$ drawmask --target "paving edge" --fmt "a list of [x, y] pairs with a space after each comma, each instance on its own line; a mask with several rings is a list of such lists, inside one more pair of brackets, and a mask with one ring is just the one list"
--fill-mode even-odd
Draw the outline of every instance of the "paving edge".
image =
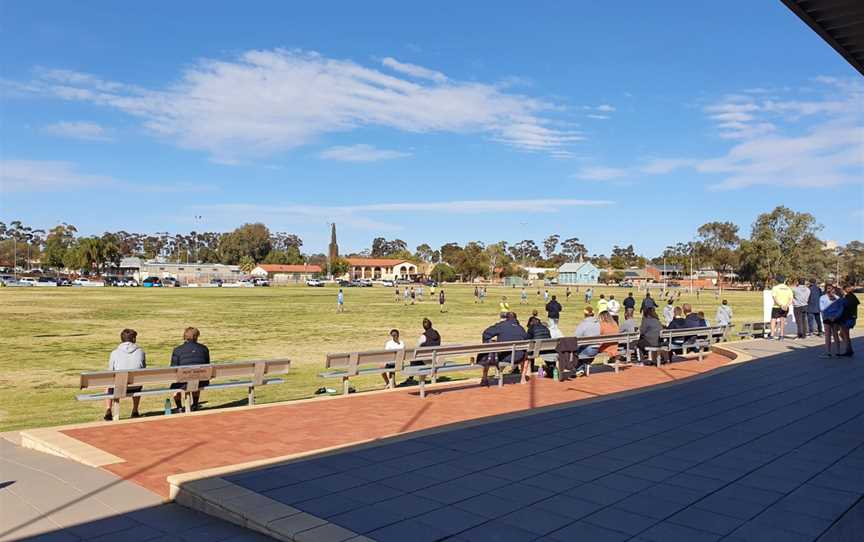
[[340, 542], [344, 541], [361, 542], [369, 539], [349, 530], [240, 486], [220, 477], [216, 477], [185, 482], [179, 486], [172, 486], [172, 496], [178, 504], [235, 524], [285, 542]]
[[19, 434], [21, 447], [73, 460], [91, 467], [102, 467], [108, 465], [126, 462], [121, 458], [69, 436], [54, 428], [42, 428], [22, 431]]

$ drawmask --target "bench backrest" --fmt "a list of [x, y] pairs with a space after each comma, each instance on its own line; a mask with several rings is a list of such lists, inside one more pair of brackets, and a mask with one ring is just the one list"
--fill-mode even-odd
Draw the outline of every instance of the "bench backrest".
[[672, 340], [670, 339], [690, 338], [694, 337], [699, 338], [707, 338], [709, 339], [716, 336], [722, 336], [726, 330], [726, 326], [713, 326], [709, 327], [702, 327], [686, 328], [670, 330], [663, 330], [661, 333], [661, 339]]
[[193, 389], [199, 381], [226, 378], [250, 378], [254, 385], [261, 385], [270, 375], [285, 374], [289, 371], [291, 361], [287, 359], [277, 359], [275, 360], [258, 360], [173, 367], [158, 367], [132, 370], [85, 372], [80, 374], [80, 389], [115, 387], [115, 397], [124, 397], [126, 388], [130, 386], [138, 386], [150, 384], [177, 383], [183, 382], [194, 383]]

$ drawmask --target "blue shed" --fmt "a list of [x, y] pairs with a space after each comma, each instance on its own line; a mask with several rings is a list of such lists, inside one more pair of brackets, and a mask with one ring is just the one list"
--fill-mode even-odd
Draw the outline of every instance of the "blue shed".
[[564, 263], [558, 270], [558, 283], [571, 285], [582, 284], [597, 284], [599, 279], [600, 270], [590, 262], [582, 262], [580, 263]]

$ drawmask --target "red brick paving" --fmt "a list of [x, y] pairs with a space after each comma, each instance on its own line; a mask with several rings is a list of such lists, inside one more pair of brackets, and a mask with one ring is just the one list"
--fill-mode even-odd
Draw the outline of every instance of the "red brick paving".
[[294, 454], [491, 416], [527, 410], [531, 408], [570, 402], [683, 379], [715, 369], [728, 363], [728, 358], [711, 353], [701, 363], [695, 360], [682, 361], [661, 367], [631, 367], [619, 373], [598, 372], [589, 377], [557, 383], [547, 379], [532, 379], [532, 385], [505, 384], [504, 388], [484, 388], [469, 384], [430, 393], [425, 400], [419, 398], [417, 387], [385, 393], [352, 395], [346, 398], [288, 403], [266, 408], [234, 410], [199, 416], [174, 416], [137, 423], [65, 430], [65, 434], [122, 458], [126, 462], [105, 466], [107, 470], [163, 495], [168, 495], [167, 477], [176, 474]]

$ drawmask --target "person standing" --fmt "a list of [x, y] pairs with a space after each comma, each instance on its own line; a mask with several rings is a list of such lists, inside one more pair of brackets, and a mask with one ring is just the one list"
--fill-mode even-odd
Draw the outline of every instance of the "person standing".
[[794, 289], [792, 305], [797, 331], [796, 339], [805, 339], [808, 335], [808, 316], [807, 311], [810, 295], [810, 289], [806, 284], [805, 279], [799, 277], [798, 284]]
[[527, 304], [528, 302], [527, 300], [528, 296], [526, 291], [524, 287], [521, 289], [520, 300], [520, 304]]
[[[173, 350], [171, 357], [170, 366], [175, 367], [194, 365], [210, 364], [210, 355], [208, 347], [198, 342], [200, 335], [199, 329], [192, 327], [187, 327], [184, 331], [183, 337], [184, 343]], [[198, 410], [200, 395], [200, 390], [192, 391], [192, 410]], [[182, 409], [182, 394], [178, 391], [174, 396], [176, 406], [178, 410]], [[183, 382], [170, 384], [172, 389], [186, 389], [187, 385]], [[203, 387], [209, 384], [209, 381], [199, 381], [199, 387]]]
[[417, 301], [420, 303], [424, 302], [423, 301], [423, 295], [424, 293], [422, 284], [418, 287], [417, 292]]
[[608, 303], [607, 304], [607, 310], [609, 314], [616, 324], [617, 326], [619, 322], [619, 313], [621, 305], [615, 298], [614, 294], [610, 294]]
[[843, 289], [844, 296], [843, 299], [845, 305], [842, 314], [838, 323], [840, 338], [846, 343], [845, 352], [837, 355], [851, 358], [854, 354], [851, 343], [850, 330], [854, 328], [856, 324], [858, 307], [860, 303], [857, 297], [854, 293], [854, 287], [851, 283], [847, 283]]
[[438, 298], [439, 306], [439, 312], [444, 313], [446, 312], [445, 304], [446, 302], [445, 292], [443, 288], [441, 288], [439, 292]]
[[409, 288], [405, 287], [403, 291], [403, 305], [407, 306], [409, 302], [410, 295]]
[[832, 285], [826, 283], [825, 292], [820, 299], [820, 305], [821, 315], [824, 327], [826, 353], [821, 357], [833, 357], [833, 353], [831, 344], [833, 339], [838, 355], [840, 348], [840, 343], [839, 322], [845, 310], [845, 301], [841, 292]]
[[549, 292], [547, 288], [544, 292], [544, 302], [548, 302], [549, 300]]
[[342, 289], [341, 288], [338, 290], [337, 297], [337, 313], [341, 313], [344, 312], [344, 294]]
[[560, 317], [560, 314], [563, 309], [561, 305], [557, 300], [557, 296], [552, 295], [550, 300], [545, 306], [545, 310], [546, 310], [550, 328], [557, 328]]
[[395, 302], [398, 303], [401, 301], [400, 291], [398, 286], [399, 285], [395, 286]]
[[623, 304], [624, 309], [625, 307], [625, 313], [627, 309], [635, 311], [636, 301], [633, 295], [633, 292], [629, 292], [628, 296], [624, 299]]
[[733, 312], [731, 307], [728, 303], [728, 300], [724, 299], [719, 307], [718, 307], [716, 315], [717, 324], [728, 327], [732, 324], [732, 320]]
[[410, 304], [414, 306], [416, 299], [416, 292], [413, 286], [412, 286], [410, 290]]
[[[133, 370], [146, 368], [146, 354], [136, 343], [138, 333], [133, 329], [122, 329], [120, 336], [121, 342], [110, 354], [108, 368], [111, 371]], [[139, 408], [141, 396], [132, 396], [133, 403], [132, 418], [140, 417]], [[105, 403], [106, 409], [104, 420], [109, 421], [113, 420], [112, 411], [112, 399], [108, 398]], [[127, 387], [127, 393], [133, 394], [141, 391], [142, 386]], [[108, 388], [108, 394], [113, 395], [113, 388]]]
[[675, 316], [675, 312], [674, 301], [670, 298], [663, 310], [663, 320], [666, 326], [669, 326]]
[[566, 292], [565, 294], [568, 301], [571, 296], [571, 289], [569, 286], [566, 288]]
[[771, 330], [772, 338], [779, 340], [784, 339], [786, 320], [790, 306], [793, 300], [794, 294], [792, 290], [785, 282], [785, 277], [781, 275], [776, 276], [777, 284], [772, 288], [771, 293], [773, 304], [771, 315]]
[[608, 302], [606, 299], [604, 294], [600, 294], [600, 296], [598, 302], [596, 314], [598, 314], [598, 315], [602, 312], [606, 312], [608, 307]]
[[808, 327], [811, 335], [815, 333], [820, 338], [823, 334], [823, 328], [821, 316], [821, 311], [819, 307], [819, 301], [823, 293], [815, 279], [811, 279], [810, 284], [810, 294], [808, 300], [807, 310], [808, 316]]
[[475, 304], [479, 303], [480, 299], [480, 290], [478, 286], [475, 286], [473, 295], [474, 301]]
[[656, 312], [657, 304], [651, 296], [650, 292], [646, 291], [645, 297], [642, 302], [640, 306], [640, 313], [644, 314], [649, 309], [655, 309], [655, 314]]

